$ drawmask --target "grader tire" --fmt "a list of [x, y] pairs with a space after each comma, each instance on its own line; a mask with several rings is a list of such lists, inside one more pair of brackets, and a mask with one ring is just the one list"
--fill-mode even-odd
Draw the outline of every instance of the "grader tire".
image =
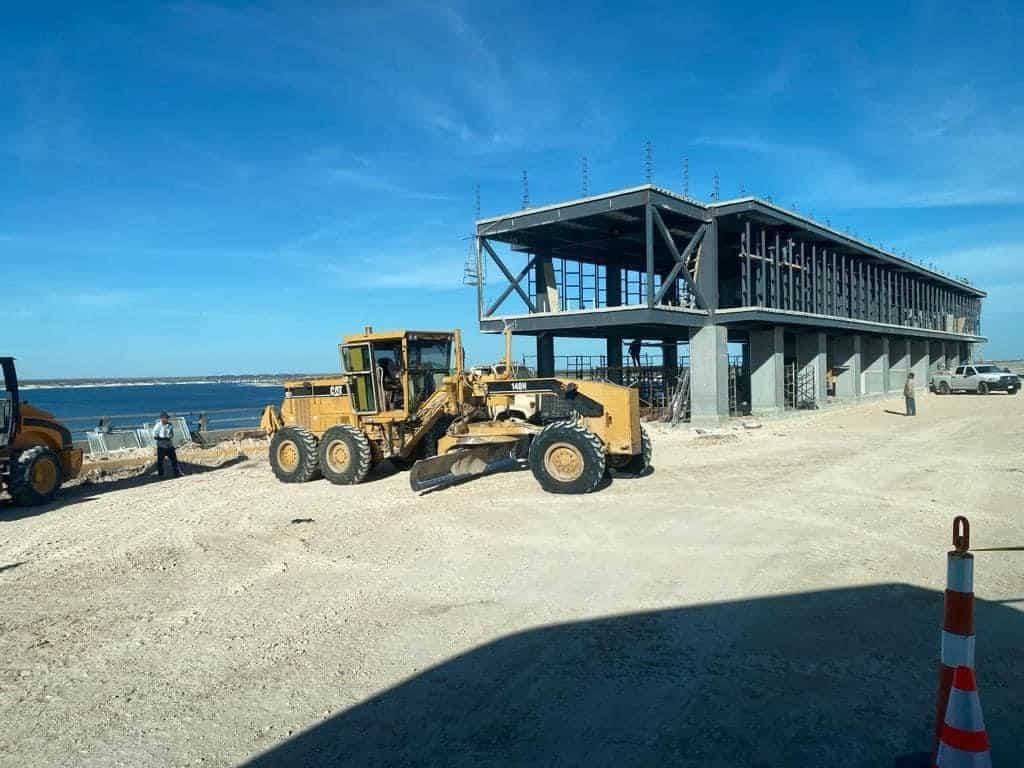
[[615, 474], [630, 477], [639, 477], [645, 474], [651, 465], [652, 451], [652, 445], [650, 437], [646, 429], [641, 426], [641, 453], [633, 456], [608, 456], [608, 463]]
[[534, 476], [544, 490], [553, 493], [582, 494], [592, 492], [604, 478], [606, 459], [602, 444], [599, 438], [579, 423], [573, 422], [558, 422], [547, 425], [534, 439], [529, 449], [529, 464]]
[[274, 434], [269, 446], [269, 456], [272, 469], [275, 475], [282, 483], [303, 483], [315, 479], [319, 474], [317, 442], [312, 433], [302, 427], [285, 427]]
[[363, 481], [370, 470], [372, 462], [371, 447], [364, 433], [349, 425], [338, 425], [328, 429], [321, 438], [319, 446], [319, 460], [320, 470], [325, 478], [335, 484], [357, 484]]
[[47, 446], [36, 446], [23, 451], [11, 460], [9, 483], [9, 492], [16, 504], [23, 506], [34, 506], [48, 503], [55, 497], [63, 481], [63, 472], [58, 455]]

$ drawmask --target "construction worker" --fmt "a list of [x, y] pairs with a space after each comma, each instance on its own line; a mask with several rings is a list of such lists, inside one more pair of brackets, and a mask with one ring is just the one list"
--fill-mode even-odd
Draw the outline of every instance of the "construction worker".
[[641, 368], [640, 358], [640, 354], [642, 347], [642, 339], [636, 338], [629, 345], [628, 351], [634, 367]]
[[159, 420], [153, 428], [152, 434], [156, 442], [157, 470], [160, 477], [164, 477], [163, 463], [165, 458], [170, 461], [173, 474], [176, 478], [182, 476], [175, 450], [172, 441], [174, 434], [174, 429], [167, 412], [162, 412]]
[[903, 392], [905, 400], [906, 412], [906, 416], [916, 416], [916, 403], [915, 399], [914, 372], [909, 372], [907, 378]]

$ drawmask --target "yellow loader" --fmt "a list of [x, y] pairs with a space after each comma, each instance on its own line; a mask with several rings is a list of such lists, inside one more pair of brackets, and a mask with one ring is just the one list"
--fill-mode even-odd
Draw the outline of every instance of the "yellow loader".
[[55, 416], [21, 400], [14, 358], [0, 356], [0, 372], [3, 386], [0, 392], [0, 483], [9, 493], [16, 503], [23, 505], [45, 504], [54, 498], [64, 482], [77, 476], [82, 467], [83, 452], [73, 447], [71, 432], [56, 420]]
[[637, 390], [606, 382], [514, 377], [511, 355], [511, 334], [506, 332], [505, 362], [476, 371], [466, 371], [460, 332], [399, 331], [375, 332], [369, 327], [363, 333], [344, 337], [340, 349], [343, 375], [285, 382], [285, 397], [280, 407], [266, 406], [261, 426], [270, 436], [270, 464], [276, 476], [284, 482], [304, 482], [322, 476], [337, 484], [361, 483], [375, 464], [387, 460], [402, 469], [411, 467], [410, 484], [415, 492], [438, 488], [469, 478], [527, 464], [544, 490], [555, 493], [586, 493], [594, 490], [610, 470], [633, 475], [644, 474], [651, 461], [651, 441], [641, 425]]

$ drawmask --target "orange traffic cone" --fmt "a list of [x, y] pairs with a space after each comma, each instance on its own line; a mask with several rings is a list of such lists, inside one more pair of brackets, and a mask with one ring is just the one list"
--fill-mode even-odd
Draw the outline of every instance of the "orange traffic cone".
[[991, 757], [974, 672], [970, 667], [958, 666], [955, 670], [943, 727], [941, 734], [935, 765], [939, 768], [991, 768]]

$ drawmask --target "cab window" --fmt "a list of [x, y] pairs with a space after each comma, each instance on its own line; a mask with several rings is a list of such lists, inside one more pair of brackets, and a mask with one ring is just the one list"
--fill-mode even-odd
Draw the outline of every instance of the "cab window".
[[372, 363], [372, 352], [369, 344], [341, 345], [342, 366], [349, 378], [350, 383], [349, 392], [353, 408], [358, 413], [375, 413], [378, 409], [378, 404], [374, 367]]
[[404, 408], [405, 400], [403, 384], [402, 348], [401, 341], [389, 341], [387, 342], [374, 342], [373, 347], [373, 356], [375, 367], [375, 374], [377, 378], [381, 395], [383, 410], [400, 410]]
[[955, 375], [964, 375], [964, 367], [960, 366], [955, 369]]
[[965, 370], [964, 375], [968, 377], [976, 375], [975, 374], [975, 372], [973, 368], [969, 367], [968, 366]]
[[451, 373], [451, 357], [452, 343], [451, 339], [419, 339], [411, 338], [408, 343], [410, 395], [410, 410], [415, 410], [441, 386], [443, 379]]

